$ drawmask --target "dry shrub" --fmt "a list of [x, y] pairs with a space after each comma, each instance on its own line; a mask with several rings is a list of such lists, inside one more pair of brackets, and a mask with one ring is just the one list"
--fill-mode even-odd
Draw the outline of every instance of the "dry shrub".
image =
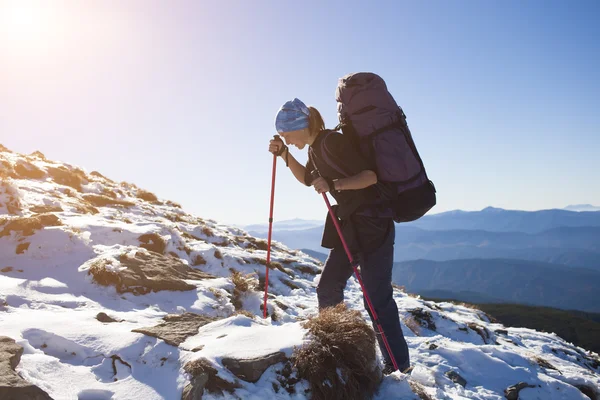
[[46, 227], [63, 225], [62, 223], [56, 215], [52, 214], [40, 214], [32, 217], [11, 219], [0, 232], [0, 237], [7, 236], [12, 232], [17, 232], [22, 236], [31, 236], [38, 230], [40, 230]]
[[17, 245], [16, 250], [16, 254], [22, 254], [26, 251], [28, 250], [30, 244], [29, 242], [25, 242]]
[[31, 154], [30, 156], [38, 158], [42, 160], [47, 161], [47, 160], [44, 154], [37, 150], [32, 153]]
[[4, 179], [13, 178], [17, 178], [17, 176], [11, 163], [5, 160], [0, 160], [0, 178]]
[[83, 214], [98, 214], [99, 210], [89, 204], [85, 203], [77, 203], [79, 204], [74, 204], [73, 206], [78, 213]]
[[298, 376], [309, 381], [313, 399], [354, 399], [359, 400], [371, 398], [375, 392], [380, 382], [381, 374], [376, 364], [375, 333], [362, 317], [360, 312], [346, 309], [345, 305], [340, 304], [334, 307], [323, 309], [318, 316], [311, 318], [302, 324], [308, 331], [308, 343], [294, 351], [294, 365], [298, 370]]
[[319, 270], [309, 265], [298, 265], [294, 267], [297, 270], [302, 273], [312, 275], [317, 275], [319, 272]]
[[5, 204], [9, 215], [17, 215], [21, 214], [21, 210], [22, 206], [16, 189], [13, 186], [8, 180], [2, 180], [0, 183], [0, 193], [5, 193], [7, 198], [7, 202]]
[[537, 363], [540, 367], [548, 369], [552, 369], [558, 371], [558, 369], [547, 361], [538, 356], [534, 356], [532, 359], [532, 362]]
[[62, 212], [63, 210], [61, 206], [53, 205], [38, 205], [30, 207], [30, 211], [34, 213], [41, 214], [49, 213], [54, 212]]
[[247, 248], [266, 251], [268, 250], [268, 242], [262, 239], [258, 239], [254, 237], [250, 236], [244, 237], [247, 241]]
[[45, 172], [40, 169], [33, 164], [23, 161], [19, 161], [15, 167], [15, 171], [20, 178], [29, 179], [41, 179], [45, 177]]
[[146, 249], [160, 254], [164, 254], [166, 247], [166, 242], [161, 236], [156, 233], [145, 234], [141, 235], [138, 239], [140, 243], [140, 247], [142, 247]]
[[280, 278], [280, 281], [291, 289], [293, 290], [298, 289], [300, 289], [300, 286], [297, 285], [291, 281], [286, 279]]
[[294, 277], [294, 273], [292, 271], [288, 271], [288, 270], [282, 267], [284, 266], [280, 263], [276, 261], [270, 261], [269, 264], [269, 268], [272, 269], [277, 269], [287, 275], [293, 278]]
[[114, 181], [106, 177], [97, 171], [91, 171], [89, 175], [103, 179], [111, 183], [114, 183]]
[[186, 239], [192, 240], [203, 241], [205, 241], [204, 240], [198, 237], [187, 232], [182, 232], [181, 236]]
[[242, 310], [243, 306], [243, 297], [246, 292], [254, 290], [259, 282], [253, 274], [249, 274], [245, 275], [231, 268], [231, 280], [234, 286], [232, 298], [232, 303], [237, 311]]
[[398, 285], [394, 283], [392, 283], [392, 287], [397, 290], [402, 291], [400, 292], [406, 293], [406, 289], [404, 285]]
[[81, 196], [87, 201], [94, 206], [99, 207], [118, 205], [128, 207], [135, 205], [133, 202], [126, 201], [103, 195], [91, 194], [85, 194]]
[[192, 261], [192, 266], [205, 265], [207, 262], [205, 258], [200, 254], [196, 254]]
[[63, 166], [56, 167], [47, 167], [47, 172], [52, 178], [55, 182], [62, 185], [69, 186], [75, 189], [80, 192], [82, 191], [81, 185], [86, 181], [85, 175], [82, 171], [78, 169], [72, 170], [67, 168]]
[[117, 193], [113, 191], [106, 187], [103, 187], [102, 190], [102, 195], [115, 199], [117, 198]]
[[169, 200], [168, 199], [165, 203], [170, 206], [176, 208], [182, 208], [181, 205], [175, 202]]
[[149, 202], [153, 202], [158, 201], [158, 199], [156, 195], [150, 192], [143, 190], [144, 189], [139, 189], [136, 194], [136, 197]]
[[243, 315], [252, 319], [256, 318], [254, 317], [256, 316], [252, 313], [246, 310], [242, 309], [235, 311], [234, 315]]
[[111, 269], [108, 269], [107, 266], [112, 265], [112, 260], [108, 259], [99, 259], [94, 261], [93, 261], [89, 269], [88, 274], [92, 275], [94, 281], [99, 284], [106, 286], [113, 285], [119, 287], [121, 283], [121, 278], [118, 273]]

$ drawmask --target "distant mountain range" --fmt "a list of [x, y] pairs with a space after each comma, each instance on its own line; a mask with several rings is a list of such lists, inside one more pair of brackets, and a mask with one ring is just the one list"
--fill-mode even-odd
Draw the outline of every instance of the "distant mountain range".
[[571, 268], [555, 264], [518, 260], [494, 259], [471, 259], [469, 260], [454, 260], [441, 262], [428, 260], [419, 260], [396, 263], [393, 272], [393, 283], [405, 286], [407, 291], [437, 298], [452, 298], [465, 301], [494, 303], [498, 302], [548, 306], [563, 309], [573, 309], [590, 312], [600, 312], [600, 299], [597, 292], [600, 287], [600, 272], [581, 268]]
[[[415, 222], [396, 225], [395, 259], [394, 278], [396, 283], [406, 286], [408, 291], [432, 297], [451, 298], [480, 303], [510, 302], [599, 312], [600, 304], [595, 297], [600, 290], [600, 212], [594, 210], [599, 207], [588, 205], [572, 205], [567, 210], [517, 211], [489, 207], [479, 211], [453, 211], [426, 216]], [[292, 248], [299, 249], [324, 262], [329, 251], [320, 246], [323, 227], [319, 221], [292, 220], [273, 224], [273, 238]], [[254, 236], [266, 237], [266, 223], [261, 230], [248, 232]]]
[[589, 204], [580, 204], [578, 205], [570, 205], [564, 208], [565, 210], [572, 211], [600, 211], [600, 207], [591, 205]]
[[600, 226], [600, 212], [592, 211], [583, 211], [577, 212], [557, 209], [534, 211], [505, 210], [498, 208], [488, 207], [480, 211], [463, 211], [459, 210], [427, 215], [418, 220], [404, 225], [429, 230], [482, 230], [494, 232], [514, 232], [537, 233], [560, 227], [569, 227]]
[[[491, 207], [487, 207], [480, 211], [467, 211], [457, 210], [427, 215], [416, 221], [399, 225], [405, 227], [413, 227], [428, 230], [480, 230], [492, 232], [509, 232], [538, 233], [560, 227], [600, 227], [600, 207], [587, 204], [568, 206], [564, 209], [554, 209], [534, 211], [508, 210]], [[294, 230], [304, 230], [323, 226], [323, 221], [315, 220], [305, 220], [296, 218], [291, 220], [277, 221], [273, 222], [273, 231]], [[269, 224], [253, 224], [240, 226], [248, 232], [267, 233]]]
[[[560, 227], [534, 234], [519, 232], [493, 232], [481, 230], [452, 230], [442, 231], [421, 229], [401, 224], [396, 226], [395, 261], [404, 261], [418, 259], [427, 259], [441, 261], [466, 258], [505, 258], [547, 262], [576, 267], [582, 267], [600, 270], [600, 227]], [[329, 252], [320, 246], [323, 227], [317, 227], [303, 230], [282, 230], [274, 229], [273, 239], [281, 242], [292, 248], [299, 249], [307, 249], [321, 253]], [[250, 231], [251, 235], [266, 238], [266, 234]]]

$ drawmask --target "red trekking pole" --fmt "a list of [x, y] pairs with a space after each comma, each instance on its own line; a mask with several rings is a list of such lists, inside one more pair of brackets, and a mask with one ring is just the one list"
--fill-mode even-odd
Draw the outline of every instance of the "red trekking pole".
[[[268, 285], [269, 276], [270, 258], [271, 245], [272, 229], [273, 216], [274, 202], [275, 182], [276, 174], [277, 156], [275, 153], [273, 156], [272, 180], [271, 191], [270, 208], [269, 221], [268, 240], [268, 244], [266, 266], [265, 291], [264, 295], [263, 314], [263, 318], [267, 318], [267, 307]], [[279, 138], [278, 135], [274, 135], [275, 140]]]
[[358, 264], [353, 258], [341, 231], [337, 218], [334, 213], [326, 193], [322, 193], [325, 202], [329, 211], [329, 214], [334, 224], [348, 258], [353, 268], [356, 277], [361, 287], [365, 299], [369, 307], [371, 314], [379, 332], [375, 332], [381, 335], [383, 342], [392, 362], [394, 369], [398, 371], [398, 366], [390, 347], [377, 315], [365, 288], [359, 272], [357, 268]]

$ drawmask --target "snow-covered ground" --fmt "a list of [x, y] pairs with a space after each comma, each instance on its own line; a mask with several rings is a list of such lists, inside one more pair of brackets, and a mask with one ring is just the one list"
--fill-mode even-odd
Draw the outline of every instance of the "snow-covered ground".
[[[280, 386], [282, 363], [270, 366], [256, 383], [245, 382], [232, 374], [221, 362], [225, 357], [252, 358], [281, 351], [288, 355], [305, 340], [301, 321], [317, 312], [316, 291], [320, 262], [277, 242], [273, 246], [271, 259], [279, 264], [269, 272], [269, 318], [262, 319], [262, 302], [266, 256], [265, 243], [241, 230], [188, 214], [175, 203], [160, 200], [131, 184], [114, 182], [96, 173], [89, 173], [69, 165], [46, 160], [41, 154], [26, 156], [0, 150], [0, 335], [13, 338], [25, 350], [16, 372], [57, 399], [101, 400], [106, 399], [179, 399], [191, 376], [182, 369], [188, 362], [202, 357], [210, 361], [222, 379], [239, 384], [233, 393], [205, 393], [203, 398], [282, 399], [305, 399], [308, 382], [299, 381], [290, 392]], [[490, 320], [483, 312], [460, 305], [425, 301], [396, 290], [395, 295], [414, 368], [409, 377], [398, 372], [384, 378], [376, 399], [409, 399], [423, 397], [446, 399], [504, 399], [507, 387], [523, 382], [530, 385], [519, 392], [519, 399], [589, 399], [583, 392], [600, 395], [600, 368], [598, 357], [559, 338], [555, 334], [503, 326]], [[159, 236], [163, 256], [215, 277], [182, 280], [189, 290], [163, 290], [142, 294], [97, 284], [89, 271], [102, 264], [110, 277], [132, 267], [126, 261], [137, 255], [148, 257]], [[175, 346], [160, 339], [132, 330], [157, 326], [167, 314], [182, 314], [188, 312], [215, 318]], [[364, 312], [360, 288], [353, 278], [345, 289], [348, 307]], [[237, 292], [231, 275], [239, 272], [252, 290]], [[100, 322], [96, 317], [101, 311], [122, 322]]]

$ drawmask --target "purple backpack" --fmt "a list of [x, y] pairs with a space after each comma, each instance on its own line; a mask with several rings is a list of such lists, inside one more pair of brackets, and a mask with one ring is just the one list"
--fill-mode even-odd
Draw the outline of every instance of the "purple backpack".
[[421, 217], [436, 204], [436, 191], [433, 183], [429, 180], [407, 124], [405, 114], [388, 91], [385, 83], [381, 77], [372, 73], [353, 73], [340, 78], [336, 93], [340, 124], [336, 129], [342, 129], [343, 134], [349, 136], [361, 153], [373, 166], [380, 182], [388, 189], [383, 195], [385, 200], [393, 209], [395, 222], [413, 221]]

